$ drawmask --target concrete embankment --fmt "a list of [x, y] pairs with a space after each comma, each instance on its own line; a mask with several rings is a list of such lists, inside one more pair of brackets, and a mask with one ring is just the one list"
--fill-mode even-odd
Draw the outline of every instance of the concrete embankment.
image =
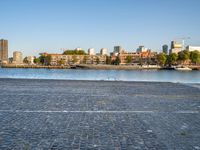
[[156, 66], [142, 66], [144, 67], [139, 66], [123, 65], [77, 65], [76, 68], [81, 69], [87, 69], [102, 70], [135, 70], [150, 69], [160, 69], [160, 67]]
[[[158, 70], [162, 69], [167, 70], [174, 70], [174, 68], [166, 67], [162, 67], [154, 65], [145, 66], [141, 66], [125, 65], [89, 65], [83, 64], [77, 65], [59, 66], [50, 66], [32, 65], [23, 65], [25, 64], [20, 65], [10, 64], [0, 66], [3, 68], [34, 68], [39, 69], [37, 68], [52, 69], [83, 69], [100, 70]], [[193, 70], [200, 70], [200, 66], [188, 66]]]
[[33, 65], [16, 65], [10, 64], [8, 65], [3, 65], [0, 67], [5, 68], [29, 68], [38, 69], [42, 68], [47, 69], [70, 69], [70, 66], [47, 66]]

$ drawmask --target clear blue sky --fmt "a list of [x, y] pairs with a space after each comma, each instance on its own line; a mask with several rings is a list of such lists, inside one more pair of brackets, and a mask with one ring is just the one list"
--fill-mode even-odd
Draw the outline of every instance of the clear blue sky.
[[59, 49], [64, 48], [73, 49], [77, 47], [81, 47], [86, 50], [90, 47], [94, 47], [97, 53], [103, 46], [113, 52], [113, 45], [120, 45], [129, 51], [135, 50], [140, 45], [144, 45], [149, 48], [160, 50], [163, 44], [170, 44], [170, 41], [176, 38], [188, 36], [192, 38], [186, 41], [186, 44], [196, 45], [200, 45], [200, 0], [0, 0], [0, 7], [1, 5], [0, 38], [9, 39], [9, 53], [11, 57], [13, 51], [18, 50], [22, 51], [25, 55], [38, 55], [38, 53], [45, 51], [58, 53], [63, 52]]

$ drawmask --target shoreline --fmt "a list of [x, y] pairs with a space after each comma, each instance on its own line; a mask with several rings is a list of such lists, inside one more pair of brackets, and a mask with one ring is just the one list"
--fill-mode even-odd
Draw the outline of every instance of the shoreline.
[[[175, 70], [172, 68], [166, 67], [162, 67], [154, 65], [150, 65], [148, 66], [146, 65], [142, 66], [124, 65], [88, 65], [82, 64], [78, 65], [64, 66], [49, 66], [31, 65], [16, 65], [10, 64], [8, 65], [4, 65], [0, 66], [2, 68], [12, 68], [29, 69], [72, 69], [89, 70]], [[188, 66], [193, 70], [200, 70], [200, 66]]]
[[117, 80], [86, 80], [76, 79], [78, 80], [74, 79], [49, 79], [45, 78], [47, 79], [37, 78], [0, 78], [0, 81], [9, 80], [21, 80], [22, 82], [22, 80], [26, 81], [24, 80], [31, 81], [39, 81], [37, 80], [43, 81], [50, 82], [48, 81], [57, 82], [84, 82], [84, 83], [86, 82], [90, 82], [92, 83], [97, 82], [101, 83], [99, 82], [105, 83], [109, 82], [110, 83], [121, 83], [119, 82], [124, 83], [144, 83], [148, 84], [155, 83], [160, 83], [164, 84], [165, 83], [170, 84], [168, 83], [175, 84], [181, 84], [187, 86], [193, 85], [190, 87], [193, 87], [198, 88], [196, 87], [195, 86], [195, 85], [199, 87], [200, 87], [200, 83], [184, 82], [178, 82], [162, 81], [133, 81]]
[[123, 65], [81, 65], [83, 64], [79, 65], [63, 66], [47, 66], [31, 65], [14, 65], [10, 64], [8, 65], [2, 65], [1, 68], [12, 68], [29, 69], [74, 69], [91, 70], [141, 70], [146, 69], [151, 70], [149, 69], [155, 70], [159, 70], [163, 68], [157, 66], [155, 67], [154, 65], [153, 67], [151, 66], [142, 66], [144, 67], [139, 66]]

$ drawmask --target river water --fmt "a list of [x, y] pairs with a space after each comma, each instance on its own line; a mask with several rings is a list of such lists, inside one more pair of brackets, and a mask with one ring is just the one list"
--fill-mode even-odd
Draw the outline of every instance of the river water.
[[183, 72], [174, 70], [133, 70], [129, 71], [123, 70], [85, 70], [67, 69], [63, 69], [59, 70], [55, 69], [32, 69], [4, 68], [0, 68], [0, 78], [14, 78], [35, 79], [46, 79], [77, 80], [99, 80], [120, 81], [142, 81], [163, 82], [170, 82], [191, 83], [200, 83], [200, 71], [187, 71]]

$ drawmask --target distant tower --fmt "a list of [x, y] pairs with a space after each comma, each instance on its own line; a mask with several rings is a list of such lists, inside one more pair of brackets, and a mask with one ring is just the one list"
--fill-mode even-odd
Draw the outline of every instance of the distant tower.
[[168, 45], [163, 45], [162, 48], [163, 54], [164, 52], [167, 56], [168, 52]]
[[182, 44], [181, 44], [176, 41], [172, 41], [171, 44], [170, 54], [171, 53], [175, 53], [178, 54], [181, 50], [182, 52]]
[[100, 54], [103, 55], [107, 55], [107, 53], [108, 53], [106, 48], [102, 48], [100, 51]]
[[138, 53], [143, 52], [147, 52], [148, 49], [143, 46], [139, 46], [139, 48], [137, 50]]
[[122, 47], [120, 46], [115, 46], [114, 49], [114, 53], [121, 53], [122, 51]]
[[89, 48], [88, 51], [88, 55], [95, 55], [95, 51], [94, 48]]
[[8, 59], [8, 40], [1, 39], [0, 42], [0, 63], [7, 63]]
[[18, 51], [14, 51], [16, 52], [13, 52], [13, 63], [16, 64], [22, 64], [23, 62], [22, 52]]

